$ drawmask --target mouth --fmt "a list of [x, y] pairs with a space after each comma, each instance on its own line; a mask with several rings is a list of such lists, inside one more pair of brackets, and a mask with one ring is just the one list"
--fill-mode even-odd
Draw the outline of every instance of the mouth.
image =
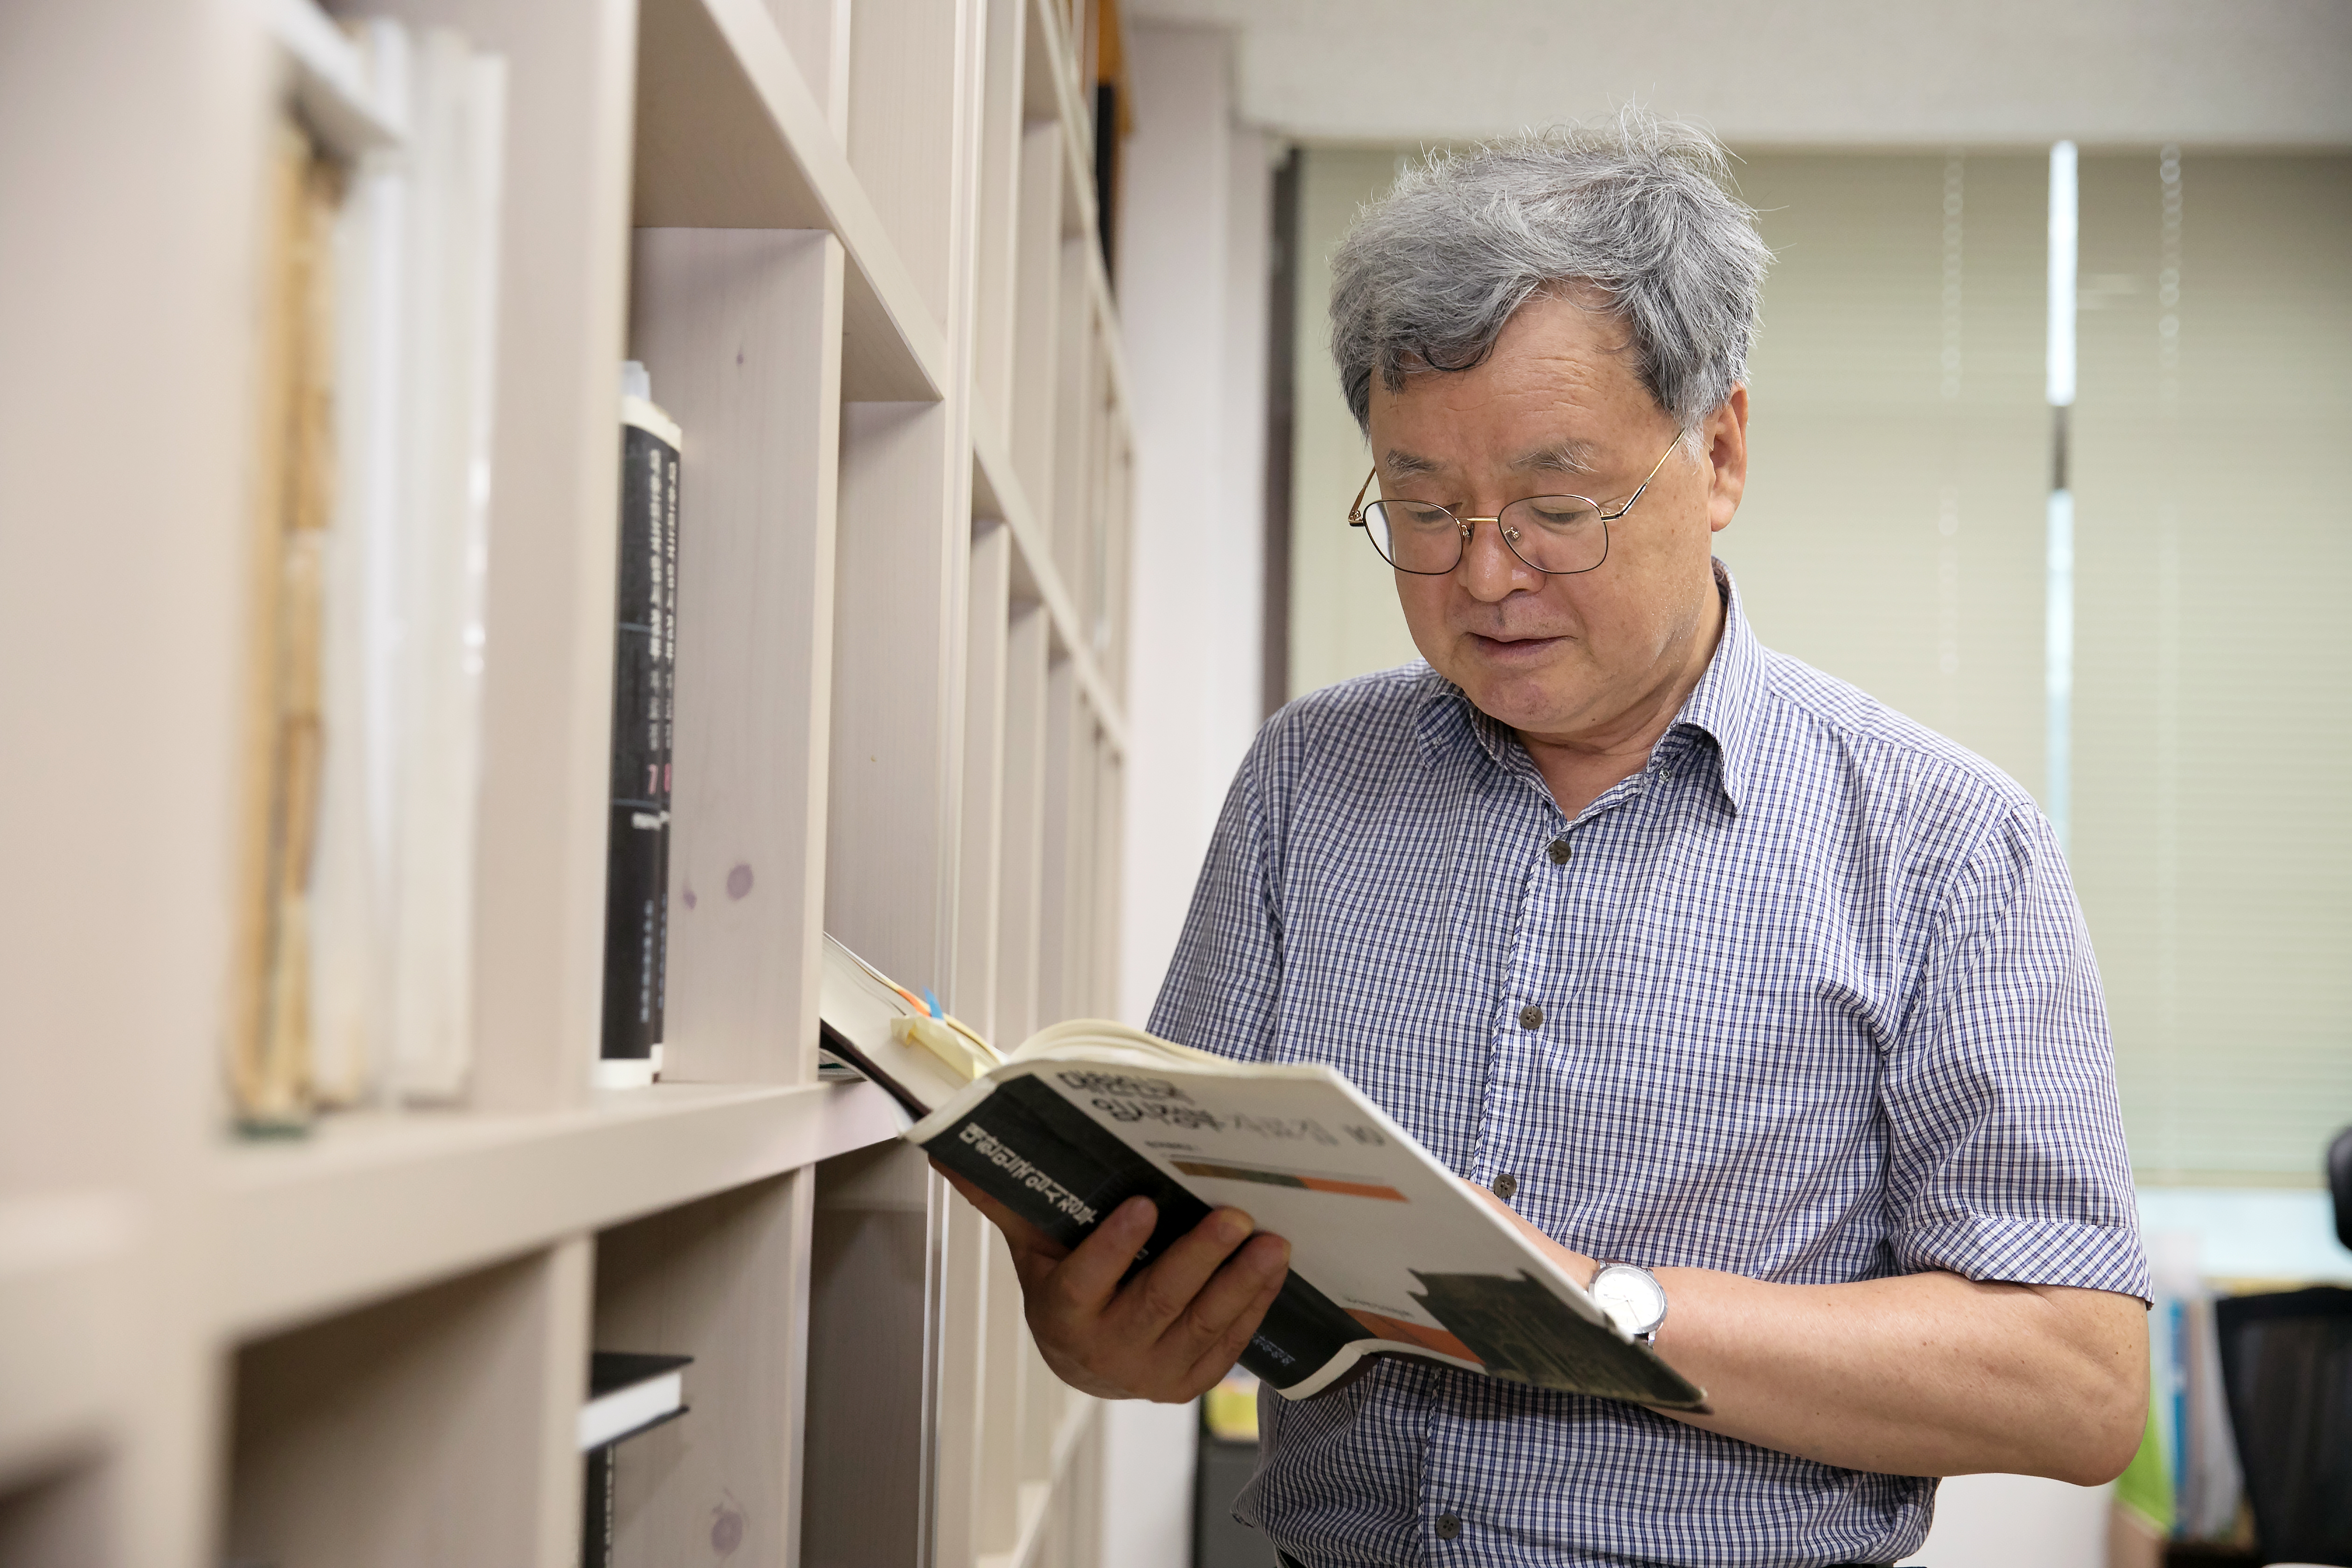
[[1470, 632], [1469, 638], [1475, 651], [1484, 658], [1503, 663], [1524, 663], [1539, 658], [1568, 640], [1564, 637], [1519, 636], [1491, 637]]

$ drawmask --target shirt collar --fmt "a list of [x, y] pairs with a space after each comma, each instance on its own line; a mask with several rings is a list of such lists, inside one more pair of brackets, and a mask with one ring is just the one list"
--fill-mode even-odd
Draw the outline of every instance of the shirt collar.
[[[1767, 679], [1765, 655], [1745, 616], [1734, 580], [1719, 559], [1711, 565], [1725, 607], [1724, 626], [1710, 663], [1658, 744], [1662, 752], [1678, 733], [1704, 734], [1714, 742], [1718, 756], [1720, 787], [1736, 813], [1742, 808], [1754, 771]], [[1526, 752], [1510, 730], [1475, 707], [1457, 686], [1433, 672], [1432, 685], [1416, 716], [1415, 730], [1423, 745], [1433, 751], [1466, 732], [1504, 772], [1542, 783]]]
[[1723, 562], [1712, 562], [1715, 577], [1725, 605], [1724, 627], [1707, 669], [1684, 703], [1667, 734], [1691, 731], [1706, 734], [1717, 743], [1721, 787], [1736, 813], [1743, 807], [1755, 767], [1768, 676], [1764, 653], [1745, 616], [1734, 580]]

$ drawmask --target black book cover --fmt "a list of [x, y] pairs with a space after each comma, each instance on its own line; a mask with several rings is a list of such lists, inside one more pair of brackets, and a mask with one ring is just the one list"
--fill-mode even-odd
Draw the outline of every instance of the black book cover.
[[[585, 1455], [582, 1557], [583, 1568], [611, 1568], [614, 1542], [614, 1479], [619, 1443], [686, 1413], [684, 1406], [589, 1451]], [[595, 1351], [591, 1354], [588, 1394], [591, 1401], [690, 1364], [690, 1356]]]
[[889, 1095], [917, 1121], [929, 1113], [930, 1108], [884, 1069], [844, 1033], [821, 1019], [821, 1044]]
[[[1076, 1246], [1125, 1199], [1140, 1193], [1153, 1201], [1158, 1214], [1154, 1232], [1132, 1266], [1139, 1269], [1209, 1215], [1209, 1206], [1034, 1076], [1005, 1079], [965, 1117], [929, 1138], [922, 1146], [933, 1161], [966, 1178], [1065, 1246]], [[1292, 1386], [1316, 1372], [1366, 1331], [1319, 1290], [1295, 1272], [1289, 1275], [1240, 1360], [1243, 1366], [1279, 1389]]]
[[678, 533], [679, 455], [674, 444], [633, 421], [623, 426], [602, 1049], [603, 1058], [648, 1059], [663, 1037]]
[[593, 1399], [691, 1364], [692, 1356], [595, 1351], [591, 1357], [589, 1396]]
[[613, 1559], [614, 1533], [613, 1481], [615, 1455], [614, 1445], [607, 1444], [591, 1450], [586, 1457], [586, 1468], [583, 1486], [583, 1512], [582, 1543], [582, 1568], [609, 1568]]

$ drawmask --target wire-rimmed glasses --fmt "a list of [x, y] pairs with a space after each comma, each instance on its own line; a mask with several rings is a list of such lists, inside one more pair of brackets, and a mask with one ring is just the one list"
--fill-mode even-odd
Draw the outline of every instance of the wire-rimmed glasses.
[[1476, 522], [1494, 522], [1507, 546], [1525, 564], [1547, 574], [1570, 574], [1592, 570], [1606, 561], [1609, 524], [1622, 518], [1639, 500], [1675, 447], [1671, 444], [1630, 498], [1612, 510], [1591, 499], [1575, 495], [1527, 497], [1508, 503], [1495, 517], [1462, 517], [1435, 503], [1382, 500], [1365, 504], [1362, 498], [1377, 477], [1377, 467], [1367, 478], [1349, 510], [1349, 525], [1364, 528], [1381, 556], [1399, 571], [1425, 575], [1448, 574], [1459, 564]]

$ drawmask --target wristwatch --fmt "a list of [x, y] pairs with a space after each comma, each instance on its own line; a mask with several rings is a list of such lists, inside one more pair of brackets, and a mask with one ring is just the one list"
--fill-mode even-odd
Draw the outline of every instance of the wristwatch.
[[1588, 1290], [1613, 1323], [1636, 1342], [1651, 1346], [1667, 1314], [1667, 1301], [1662, 1285], [1648, 1269], [1623, 1263], [1606, 1263], [1600, 1268]]

